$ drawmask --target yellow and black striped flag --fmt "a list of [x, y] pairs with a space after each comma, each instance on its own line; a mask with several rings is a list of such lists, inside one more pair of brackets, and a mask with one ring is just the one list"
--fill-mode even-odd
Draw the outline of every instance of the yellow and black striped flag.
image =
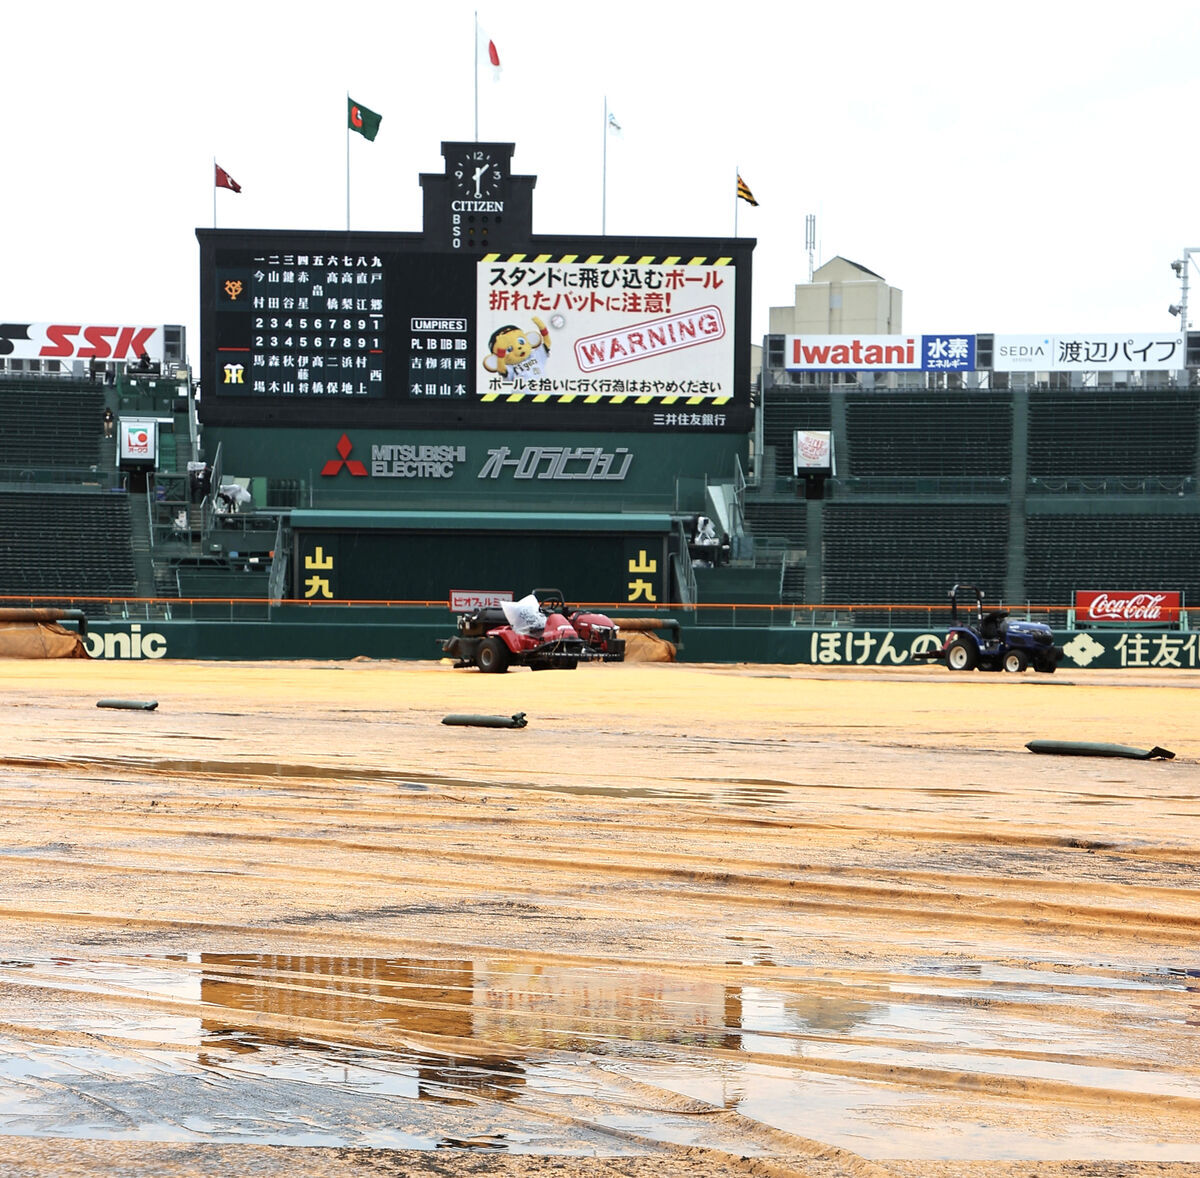
[[737, 176], [737, 197], [746, 201], [753, 206], [757, 206], [758, 204], [751, 191], [739, 174]]

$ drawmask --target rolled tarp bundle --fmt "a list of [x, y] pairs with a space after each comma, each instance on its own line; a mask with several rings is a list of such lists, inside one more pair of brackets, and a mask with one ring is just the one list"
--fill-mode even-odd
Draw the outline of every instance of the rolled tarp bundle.
[[76, 621], [80, 635], [87, 635], [87, 616], [81, 609], [69, 609], [42, 607], [25, 608], [21, 607], [0, 607], [0, 622], [35, 623], [45, 622]]
[[[84, 640], [87, 633], [87, 620], [84, 611], [77, 609], [2, 607], [0, 611], [0, 658], [89, 658]], [[74, 631], [61, 624], [66, 620], [78, 623]]]
[[1044, 740], [1033, 740], [1026, 743], [1026, 749], [1036, 754], [1124, 758], [1135, 759], [1174, 759], [1175, 753], [1157, 746], [1147, 750], [1123, 745], [1106, 743]]
[[647, 617], [613, 617], [626, 644], [624, 662], [675, 662], [681, 645], [681, 626], [676, 618], [651, 616]]
[[496, 728], [522, 728], [527, 726], [526, 713], [520, 712], [509, 716], [457, 714], [445, 716], [441, 722], [446, 725], [459, 726], [472, 726]]

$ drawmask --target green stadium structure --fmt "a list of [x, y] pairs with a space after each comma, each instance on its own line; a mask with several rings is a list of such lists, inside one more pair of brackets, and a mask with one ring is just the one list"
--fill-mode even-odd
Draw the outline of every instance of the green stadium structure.
[[[1200, 334], [1163, 339], [1129, 335], [1125, 355], [1088, 362], [1078, 343], [986, 335], [918, 337], [898, 331], [898, 296], [886, 295], [880, 333], [812, 335], [788, 322], [753, 348], [750, 337], [751, 240], [542, 236], [532, 233], [532, 178], [511, 173], [512, 144], [443, 144], [445, 171], [422, 176], [424, 227], [410, 234], [200, 230], [200, 380], [183, 361], [182, 329], [4, 325], [0, 361], [0, 604], [81, 606], [93, 618], [88, 649], [102, 657], [433, 657], [433, 639], [446, 634], [453, 594], [524, 593], [535, 584], [560, 584], [569, 597], [628, 617], [663, 611], [684, 622], [683, 658], [898, 665], [939, 639], [952, 583], [982, 584], [994, 604], [1052, 623], [1063, 633], [1069, 665], [1200, 665], [1185, 607], [1200, 600]], [[1073, 598], [1077, 591], [1178, 596], [1184, 608], [1158, 619], [1133, 612], [1139, 638], [1115, 616], [1084, 624]], [[878, 276], [839, 259], [838, 279]]]

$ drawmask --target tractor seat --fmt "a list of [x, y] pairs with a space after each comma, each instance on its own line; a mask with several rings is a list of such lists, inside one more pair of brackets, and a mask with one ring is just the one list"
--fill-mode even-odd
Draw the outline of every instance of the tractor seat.
[[984, 639], [991, 640], [999, 638], [1006, 632], [1008, 611], [993, 611], [984, 616], [981, 623], [980, 631]]

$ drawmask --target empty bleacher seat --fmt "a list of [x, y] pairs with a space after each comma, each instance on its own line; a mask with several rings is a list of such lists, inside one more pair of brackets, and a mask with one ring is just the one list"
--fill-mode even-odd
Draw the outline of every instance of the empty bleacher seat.
[[898, 393], [881, 391], [846, 395], [847, 437], [839, 458], [839, 473], [860, 478], [899, 476], [926, 478], [951, 477], [961, 478], [1006, 477], [1010, 471], [1012, 412], [1009, 394], [949, 390], [941, 393], [921, 392]]
[[1200, 389], [1148, 390], [1131, 391], [1034, 392], [1030, 394], [1029, 473], [1032, 478], [1048, 479], [1129, 476], [1187, 477], [1195, 474]]
[[93, 382], [50, 378], [0, 379], [0, 467], [42, 468], [49, 467], [85, 469], [98, 464], [103, 427], [104, 391], [102, 386]]
[[1200, 551], [1200, 516], [1181, 514], [1031, 514], [1026, 523], [1027, 551], [1027, 596], [1038, 603], [1070, 603], [1076, 589], [1183, 591], [1188, 602], [1200, 601], [1200, 566], [1195, 555]]
[[137, 580], [132, 548], [129, 498], [123, 493], [78, 490], [62, 491], [41, 487], [28, 490], [0, 490], [0, 595], [51, 597], [61, 600], [77, 597], [124, 597], [136, 595]]
[[[824, 582], [822, 598], [827, 603], [891, 603], [945, 605], [948, 588], [956, 582], [979, 583], [995, 598], [1003, 592], [1008, 540], [1008, 514], [1007, 505], [967, 504], [865, 504], [831, 503], [826, 505], [824, 528]], [[877, 619], [865, 612], [855, 616], [865, 624], [898, 623], [905, 615], [881, 612]], [[925, 617], [917, 610], [912, 620], [923, 625]]]

